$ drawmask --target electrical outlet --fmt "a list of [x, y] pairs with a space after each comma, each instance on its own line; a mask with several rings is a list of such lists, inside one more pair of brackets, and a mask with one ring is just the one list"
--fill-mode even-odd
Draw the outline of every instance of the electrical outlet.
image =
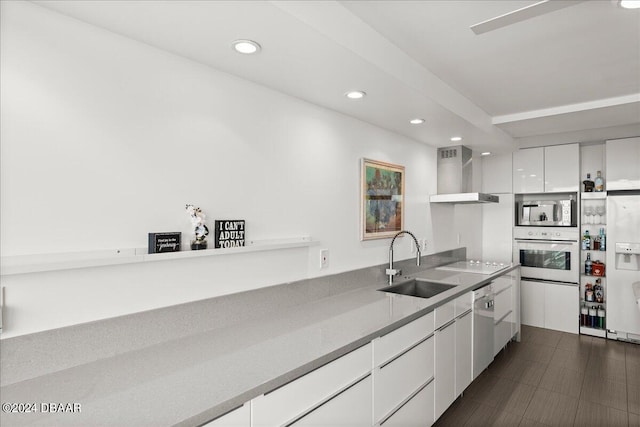
[[424, 254], [426, 252], [427, 248], [427, 239], [421, 239], [420, 242], [420, 248], [422, 253]]
[[327, 249], [321, 249], [320, 252], [320, 268], [323, 269], [328, 267], [329, 261], [329, 250]]

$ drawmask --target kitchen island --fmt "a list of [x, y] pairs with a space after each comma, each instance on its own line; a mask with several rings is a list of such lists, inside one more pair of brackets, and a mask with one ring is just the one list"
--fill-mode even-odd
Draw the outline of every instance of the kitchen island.
[[[373, 341], [432, 313], [437, 308], [514, 270], [518, 266], [511, 266], [493, 275], [458, 274], [455, 287], [427, 299], [381, 292], [387, 282], [383, 266], [375, 267], [277, 286], [140, 314], [2, 340], [2, 412], [0, 423], [4, 425], [72, 425], [156, 426], [165, 425], [200, 426], [273, 390], [286, 388], [289, 383], [368, 345]], [[411, 260], [398, 262], [408, 277], [419, 277], [435, 267], [465, 259], [465, 249], [459, 249], [423, 257], [422, 267], [411, 266]]]

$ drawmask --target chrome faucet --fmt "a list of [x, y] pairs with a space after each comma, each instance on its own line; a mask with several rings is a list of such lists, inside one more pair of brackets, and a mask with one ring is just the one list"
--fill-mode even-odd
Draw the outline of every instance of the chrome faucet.
[[408, 231], [404, 230], [397, 233], [393, 238], [390, 245], [389, 252], [389, 266], [386, 270], [386, 273], [389, 277], [389, 285], [393, 285], [393, 276], [402, 274], [400, 269], [394, 269], [393, 264], [393, 246], [396, 238], [402, 234], [406, 234], [410, 235], [413, 239], [415, 243], [417, 252], [416, 259], [416, 265], [420, 267], [420, 260], [421, 254], [419, 244], [417, 239], [414, 234]]

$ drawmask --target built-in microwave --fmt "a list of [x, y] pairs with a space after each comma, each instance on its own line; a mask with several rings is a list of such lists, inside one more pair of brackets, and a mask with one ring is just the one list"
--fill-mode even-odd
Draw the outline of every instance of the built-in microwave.
[[568, 199], [556, 200], [522, 200], [516, 202], [516, 226], [528, 226], [577, 227], [577, 205], [575, 199], [572, 197]]

